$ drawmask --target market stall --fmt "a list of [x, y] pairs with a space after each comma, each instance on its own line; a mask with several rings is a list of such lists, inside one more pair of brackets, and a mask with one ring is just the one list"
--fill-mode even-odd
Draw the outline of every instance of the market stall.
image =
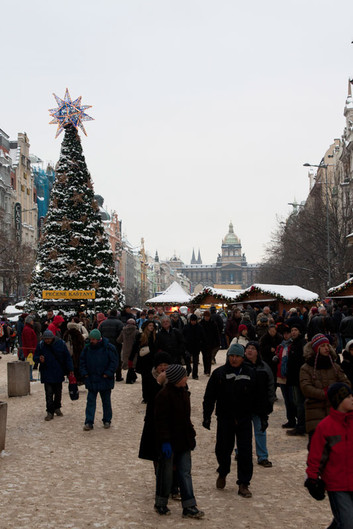
[[328, 296], [334, 300], [340, 301], [349, 306], [353, 306], [353, 277], [347, 280], [339, 285], [335, 287], [330, 288], [328, 291]]
[[183, 288], [175, 281], [162, 293], [153, 298], [147, 300], [145, 303], [146, 306], [162, 306], [165, 308], [165, 312], [172, 312], [174, 308], [179, 307], [183, 305], [189, 305], [192, 298], [191, 294], [187, 294]]
[[295, 285], [282, 285], [260, 284], [254, 284], [237, 296], [236, 303], [245, 306], [248, 304], [256, 304], [262, 307], [266, 305], [270, 306], [280, 314], [285, 310], [286, 311], [293, 307], [301, 307], [306, 306], [310, 307], [316, 304], [319, 299], [318, 294]]
[[239, 290], [222, 289], [205, 286], [199, 293], [193, 297], [192, 302], [191, 302], [193, 306], [202, 306], [202, 307], [210, 305], [231, 305], [236, 303], [237, 298], [244, 290]]

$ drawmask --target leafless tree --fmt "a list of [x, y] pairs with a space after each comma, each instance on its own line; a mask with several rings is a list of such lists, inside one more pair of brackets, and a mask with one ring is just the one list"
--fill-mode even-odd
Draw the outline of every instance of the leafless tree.
[[347, 216], [348, 212], [343, 212], [341, 203], [340, 205], [332, 194], [328, 204], [328, 219], [330, 243], [328, 252], [326, 199], [322, 195], [321, 189], [317, 188], [310, 194], [310, 200], [297, 212], [293, 212], [285, 222], [278, 220], [278, 225], [271, 242], [266, 248], [266, 256], [260, 268], [258, 277], [259, 282], [286, 284], [296, 284], [316, 292], [322, 297], [327, 296], [328, 279], [329, 275], [328, 262], [330, 262], [331, 286], [337, 285], [346, 279], [347, 264]]

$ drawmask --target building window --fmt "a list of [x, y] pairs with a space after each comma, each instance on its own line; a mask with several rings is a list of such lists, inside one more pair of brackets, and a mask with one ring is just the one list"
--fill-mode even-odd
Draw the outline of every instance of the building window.
[[21, 185], [21, 191], [24, 192], [25, 191], [25, 187], [22, 183]]
[[26, 159], [24, 155], [21, 155], [21, 161], [22, 165], [24, 165], [25, 167], [26, 163]]
[[23, 173], [24, 179], [27, 179], [27, 173], [25, 172]]
[[31, 189], [27, 188], [27, 195], [30, 195], [30, 190]]

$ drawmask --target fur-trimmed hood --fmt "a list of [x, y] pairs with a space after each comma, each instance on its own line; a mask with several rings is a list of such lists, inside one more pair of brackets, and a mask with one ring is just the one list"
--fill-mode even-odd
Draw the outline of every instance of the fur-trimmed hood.
[[84, 326], [82, 322], [77, 323], [75, 322], [69, 322], [67, 325], [67, 330], [71, 330], [74, 329], [78, 331], [83, 335], [84, 339], [87, 339], [88, 337], [88, 332], [86, 328]]
[[348, 341], [345, 347], [344, 352], [348, 353], [349, 355], [349, 350], [352, 345], [353, 347], [353, 339], [349, 341]]

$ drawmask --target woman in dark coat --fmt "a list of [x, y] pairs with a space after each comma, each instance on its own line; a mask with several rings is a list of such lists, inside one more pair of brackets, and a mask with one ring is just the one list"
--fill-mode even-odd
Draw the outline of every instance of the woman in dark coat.
[[218, 330], [216, 323], [211, 319], [211, 315], [209, 311], [205, 311], [202, 319], [200, 323], [204, 333], [204, 342], [202, 350], [203, 361], [204, 367], [204, 374], [209, 375], [211, 372], [212, 358], [214, 358], [220, 346]]
[[128, 368], [132, 368], [134, 364], [134, 360], [137, 356], [136, 367], [136, 371], [141, 374], [142, 380], [142, 398], [144, 402], [147, 402], [146, 386], [146, 380], [152, 369], [154, 360], [154, 356], [156, 352], [156, 328], [154, 322], [148, 322], [145, 326], [142, 333], [137, 335], [128, 361]]
[[71, 322], [69, 322], [63, 338], [67, 346], [73, 361], [74, 369], [74, 374], [78, 383], [82, 382], [79, 369], [80, 360], [80, 356], [83, 349], [85, 345], [85, 340], [84, 336], [81, 331], [82, 325], [77, 317], [73, 317]]

